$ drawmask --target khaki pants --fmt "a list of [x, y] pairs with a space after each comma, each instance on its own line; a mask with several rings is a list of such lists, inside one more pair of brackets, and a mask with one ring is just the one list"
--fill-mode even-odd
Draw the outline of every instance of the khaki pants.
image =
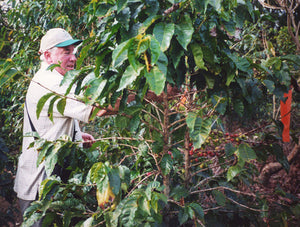
[[[20, 211], [21, 209], [22, 216], [23, 216], [26, 209], [30, 206], [33, 201], [34, 200], [27, 200], [19, 199]], [[38, 220], [40, 221], [35, 222], [32, 226], [33, 227], [41, 227], [42, 225], [42, 219]]]

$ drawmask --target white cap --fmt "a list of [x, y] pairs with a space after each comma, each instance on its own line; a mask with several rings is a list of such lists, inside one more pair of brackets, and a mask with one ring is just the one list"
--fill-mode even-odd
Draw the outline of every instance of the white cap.
[[71, 35], [68, 32], [61, 28], [54, 28], [49, 30], [48, 30], [46, 34], [42, 37], [40, 45], [39, 53], [41, 54], [50, 49], [54, 47], [63, 47], [71, 45], [77, 45], [81, 43], [83, 41], [78, 39], [73, 39]]

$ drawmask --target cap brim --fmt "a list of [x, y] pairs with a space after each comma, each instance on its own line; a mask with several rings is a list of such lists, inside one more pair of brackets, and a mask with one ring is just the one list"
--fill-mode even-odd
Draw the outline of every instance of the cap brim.
[[72, 45], [78, 45], [83, 41], [81, 40], [75, 39], [71, 39], [60, 43], [54, 46], [57, 47], [64, 47]]

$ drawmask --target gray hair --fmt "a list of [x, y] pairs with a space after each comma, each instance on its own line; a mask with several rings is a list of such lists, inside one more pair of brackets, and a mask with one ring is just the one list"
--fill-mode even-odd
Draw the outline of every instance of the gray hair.
[[44, 52], [40, 55], [40, 60], [43, 62], [47, 61], [46, 60], [44, 55], [46, 51], [47, 51], [51, 53], [55, 52], [57, 48], [58, 47], [53, 47], [49, 49]]

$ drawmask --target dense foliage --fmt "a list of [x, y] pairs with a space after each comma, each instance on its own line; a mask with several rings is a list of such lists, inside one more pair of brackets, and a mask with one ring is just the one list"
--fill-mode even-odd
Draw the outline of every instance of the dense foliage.
[[[6, 107], [18, 100], [17, 107], [21, 107], [25, 92], [22, 88], [12, 95], [5, 88], [11, 89], [16, 85], [28, 82], [38, 67], [37, 52], [40, 38], [47, 29], [54, 27], [64, 27], [75, 37], [84, 39], [78, 58], [76, 70], [68, 72], [62, 81], [76, 86], [77, 95], [82, 94], [81, 101], [91, 105], [108, 106], [121, 97], [120, 111], [116, 116], [92, 120], [93, 129], [97, 134], [97, 142], [89, 149], [84, 149], [65, 136], [52, 143], [40, 138], [33, 144], [39, 151], [39, 163], [45, 160], [46, 172], [50, 175], [56, 163], [63, 165], [62, 160], [68, 156], [71, 160], [68, 169], [72, 171], [70, 179], [66, 182], [55, 176], [48, 177], [41, 186], [39, 199], [26, 212], [24, 226], [44, 217], [45, 225], [72, 226], [76, 225], [139, 226], [218, 225], [231, 226], [236, 223], [246, 226], [250, 223], [261, 226], [266, 220], [272, 223], [270, 206], [263, 196], [255, 191], [256, 161], [265, 161], [268, 155], [274, 155], [288, 172], [289, 164], [280, 145], [280, 133], [271, 129], [268, 139], [271, 143], [261, 143], [262, 139], [248, 133], [232, 134], [223, 120], [228, 115], [241, 119], [257, 119], [260, 115], [270, 120], [273, 116], [265, 110], [272, 107], [272, 94], [280, 100], [290, 87], [292, 73], [299, 70], [300, 57], [290, 52], [294, 44], [282, 43], [285, 28], [276, 31], [276, 22], [272, 15], [255, 7], [250, 1], [224, 1], [216, 0], [194, 1], [151, 0], [139, 1], [118, 0], [102, 1], [22, 1], [7, 12], [3, 28], [4, 39], [12, 48], [2, 61], [0, 67], [1, 102]], [[37, 115], [48, 101], [57, 103], [58, 110], [63, 114], [66, 98], [50, 93], [39, 101]], [[266, 39], [266, 28], [274, 28], [278, 42]], [[13, 116], [2, 109], [0, 115], [7, 114], [2, 120]], [[135, 101], [128, 103], [127, 97], [134, 94]], [[22, 112], [18, 112], [18, 124], [22, 119]]]

